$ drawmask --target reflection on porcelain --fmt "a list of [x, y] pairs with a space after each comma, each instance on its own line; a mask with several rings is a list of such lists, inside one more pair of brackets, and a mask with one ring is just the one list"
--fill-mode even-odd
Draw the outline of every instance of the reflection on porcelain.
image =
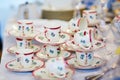
[[74, 34], [74, 41], [76, 45], [78, 45], [84, 49], [90, 49], [92, 47], [93, 37], [93, 32], [94, 32], [92, 28], [90, 28], [88, 29], [82, 30]]
[[[66, 65], [63, 58], [61, 57], [56, 57], [58, 58], [53, 58], [49, 59], [46, 63], [46, 68], [48, 71], [51, 77], [54, 77], [52, 76], [59, 78], [64, 78], [66, 75]], [[51, 67], [52, 65], [52, 69]]]
[[33, 33], [33, 22], [29, 20], [19, 20], [17, 21], [18, 25], [18, 33], [20, 33], [20, 36], [25, 36]]
[[32, 39], [28, 39], [16, 38], [17, 46], [17, 48], [26, 49], [31, 48], [32, 44]]
[[[7, 49], [7, 51], [11, 54], [15, 54], [18, 48], [17, 46], [15, 46], [17, 45], [13, 46]], [[29, 48], [27, 49], [32, 49], [34, 53], [38, 52], [40, 50], [40, 46], [36, 45], [33, 45]], [[19, 48], [19, 49], [23, 49], [21, 48]]]
[[76, 51], [76, 55], [77, 61], [79, 65], [86, 66], [91, 65], [93, 60], [94, 60], [94, 56], [93, 58], [94, 53], [92, 52], [82, 52]]
[[95, 23], [97, 20], [96, 16], [97, 18], [97, 14], [96, 10], [84, 10], [83, 13], [83, 17], [87, 19], [88, 20], [88, 24], [95, 24]]
[[60, 30], [61, 26], [57, 27], [45, 27], [45, 33], [44, 33], [47, 39], [51, 42], [58, 42], [59, 40], [60, 34]]
[[52, 42], [48, 40], [44, 34], [38, 34], [35, 38], [36, 41], [46, 44], [53, 45], [58, 45], [64, 43], [69, 40], [70, 40], [71, 36], [68, 34], [61, 32], [59, 36], [59, 40], [57, 42], [53, 42], [52, 40]]
[[32, 71], [38, 68], [39, 66], [39, 68], [43, 66], [44, 64], [44, 62], [40, 60], [34, 59], [32, 59], [32, 63], [30, 67], [24, 67], [20, 64], [18, 64], [18, 60], [16, 59], [14, 60], [12, 60], [7, 63], [6, 64], [5, 66], [8, 70], [13, 71], [21, 72]]
[[104, 65], [105, 65], [106, 62], [107, 61], [99, 57], [95, 57], [94, 55], [94, 58], [91, 64], [89, 65], [83, 65], [78, 62], [76, 58], [77, 57], [73, 57], [69, 59], [66, 61], [68, 65], [74, 68], [79, 69], [92, 69], [100, 67]]
[[18, 49], [16, 52], [17, 62], [19, 63], [25, 68], [31, 67], [32, 63], [33, 51], [32, 49]]

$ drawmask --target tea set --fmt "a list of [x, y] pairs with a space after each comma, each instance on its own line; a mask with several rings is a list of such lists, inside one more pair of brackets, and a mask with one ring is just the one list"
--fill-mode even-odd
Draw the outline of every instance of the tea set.
[[[103, 59], [94, 55], [95, 54], [94, 51], [101, 48], [105, 46], [105, 42], [103, 41], [102, 37], [98, 39], [96, 36], [97, 32], [96, 34], [97, 31], [95, 27], [98, 24], [96, 16], [96, 11], [92, 10], [87, 10], [83, 11], [83, 17], [79, 18], [71, 19], [68, 23], [68, 29], [66, 30], [62, 30], [64, 29], [61, 25], [57, 26], [50, 26], [46, 25], [42, 26], [42, 30], [38, 31], [35, 31], [35, 27], [33, 21], [29, 20], [18, 20], [17, 24], [17, 28], [15, 30], [9, 31], [9, 34], [15, 36], [16, 40], [16, 45], [9, 48], [8, 47], [8, 52], [15, 55], [16, 59], [13, 60], [6, 63], [6, 65], [5, 65], [8, 70], [13, 71], [20, 72], [33, 71], [32, 74], [36, 79], [49, 80], [71, 80], [74, 73], [74, 69], [91, 69], [100, 67], [106, 63], [106, 60]], [[42, 44], [39, 45], [36, 45], [32, 43], [32, 41], [33, 39]], [[91, 26], [93, 27], [88, 27]]]

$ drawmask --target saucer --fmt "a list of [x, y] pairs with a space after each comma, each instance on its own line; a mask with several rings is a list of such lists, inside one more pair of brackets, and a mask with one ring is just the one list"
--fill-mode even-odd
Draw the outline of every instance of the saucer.
[[12, 35], [16, 37], [28, 39], [31, 39], [35, 37], [39, 32], [36, 31], [31, 34], [23, 36], [22, 37], [20, 32], [19, 34], [18, 31], [14, 29], [13, 29], [9, 31], [8, 30], [8, 34]]
[[19, 64], [16, 59], [11, 61], [7, 62], [9, 63], [6, 63], [5, 67], [9, 70], [12, 71], [21, 72], [25, 72], [32, 71], [38, 68], [39, 67], [40, 67], [44, 66], [44, 62], [40, 60], [34, 59], [33, 59], [31, 67], [25, 68], [21, 65], [20, 66], [20, 62]]
[[53, 42], [49, 41], [43, 33], [38, 34], [35, 38], [36, 41], [46, 44], [54, 45], [58, 45], [64, 43], [69, 40], [71, 39], [69, 38], [71, 38], [69, 34], [63, 32], [60, 34], [60, 38], [58, 42]]
[[[7, 51], [11, 54], [15, 54], [16, 50], [17, 50], [17, 46], [13, 46], [7, 49]], [[37, 45], [33, 45], [32, 47], [31, 45], [31, 50], [32, 48], [35, 53], [39, 51], [40, 49], [41, 48]]]
[[106, 63], [106, 60], [102, 60], [104, 59], [98, 57], [94, 57], [93, 64], [88, 66], [84, 66], [77, 64], [77, 62], [76, 57], [74, 57], [69, 59], [65, 62], [72, 67], [76, 68], [77, 69], [91, 69], [98, 68], [102, 66]]
[[[47, 60], [50, 58], [52, 57], [50, 57], [45, 53], [43, 45], [41, 49], [41, 50], [35, 54], [38, 59]], [[61, 56], [65, 58], [65, 59], [70, 57], [71, 55], [71, 53], [67, 51], [61, 51], [61, 53], [57, 56]]]
[[84, 49], [78, 45], [77, 46], [73, 40], [70, 41], [66, 42], [64, 46], [63, 44], [63, 48], [64, 48], [71, 51], [91, 51], [96, 50], [105, 46], [105, 43], [101, 41], [96, 41], [96, 43], [94, 43], [90, 49]]
[[71, 78], [74, 72], [72, 69], [68, 68], [67, 68], [66, 72], [67, 70], [66, 75], [64, 79], [62, 78], [51, 77], [48, 72], [43, 66], [42, 68], [36, 69], [35, 72], [34, 70], [32, 74], [36, 79], [41, 80], [71, 80]]

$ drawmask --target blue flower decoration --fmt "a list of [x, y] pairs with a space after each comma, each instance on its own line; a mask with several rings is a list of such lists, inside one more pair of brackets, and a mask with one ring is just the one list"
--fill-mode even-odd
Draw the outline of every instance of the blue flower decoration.
[[79, 57], [82, 59], [84, 59], [84, 55], [83, 54]]
[[58, 66], [58, 70], [62, 71], [64, 69], [62, 67]]
[[53, 54], [55, 52], [53, 50], [49, 50], [51, 51], [49, 52]]
[[52, 32], [51, 35], [53, 37], [56, 35]]
[[89, 53], [88, 58], [91, 59], [92, 57], [91, 53], [90, 55]]
[[26, 61], [24, 62], [29, 63], [29, 60], [27, 59], [24, 60]]

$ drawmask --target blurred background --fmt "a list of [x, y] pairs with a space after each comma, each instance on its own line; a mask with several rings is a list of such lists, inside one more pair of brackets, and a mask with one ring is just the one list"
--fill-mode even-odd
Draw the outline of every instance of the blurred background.
[[[5, 26], [8, 20], [12, 18], [21, 19], [37, 19], [42, 18], [51, 19], [55, 19], [70, 20], [68, 19], [72, 18], [70, 15], [69, 18], [64, 19], [65, 17], [64, 18], [60, 17], [57, 16], [57, 11], [59, 16], [61, 14], [59, 14], [61, 10], [64, 10], [65, 13], [64, 14], [68, 14], [67, 15], [71, 13], [73, 17], [73, 15], [73, 13], [79, 9], [81, 10], [86, 9], [97, 9], [98, 11], [98, 13], [102, 13], [104, 10], [104, 13], [107, 13], [108, 18], [106, 19], [105, 20], [109, 22], [114, 16], [120, 14], [120, 0], [0, 0], [0, 44], [1, 48], [0, 46], [0, 51], [2, 51], [2, 43], [4, 35]], [[48, 17], [52, 14], [56, 14], [51, 17]], [[65, 16], [63, 14], [61, 15]], [[65, 9], [66, 7], [66, 11]], [[59, 4], [61, 5], [58, 5]]]

